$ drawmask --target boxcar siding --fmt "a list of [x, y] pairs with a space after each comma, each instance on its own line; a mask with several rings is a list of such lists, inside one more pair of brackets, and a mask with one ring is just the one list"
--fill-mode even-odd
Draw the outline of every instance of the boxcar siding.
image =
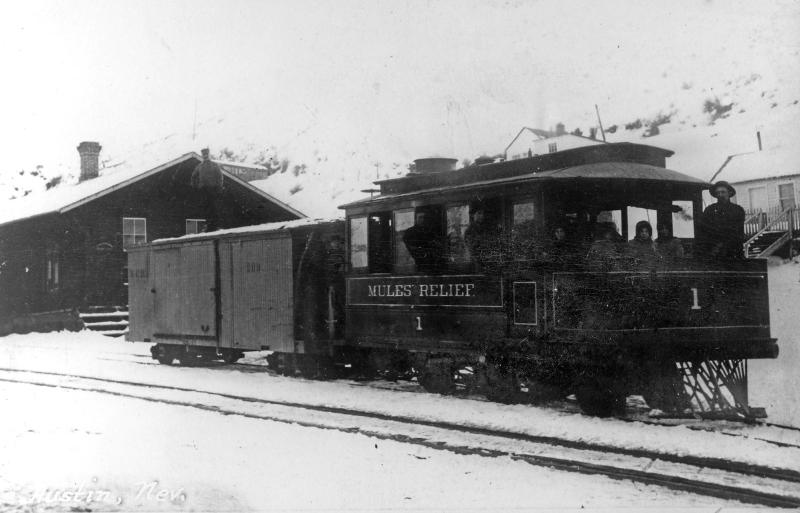
[[221, 259], [222, 301], [223, 323], [221, 346], [258, 350], [264, 345], [275, 351], [292, 351], [294, 346], [292, 265], [291, 240], [288, 236], [278, 238], [270, 237], [265, 239], [222, 241], [220, 249]]
[[128, 278], [129, 330], [125, 338], [130, 341], [142, 341], [152, 339], [153, 335], [153, 295], [153, 287], [152, 272], [150, 266], [151, 250], [149, 247], [141, 250], [131, 250], [128, 254]]
[[154, 250], [152, 264], [155, 293], [154, 303], [155, 313], [155, 331], [158, 338], [174, 338], [190, 343], [193, 338], [207, 339], [216, 337], [215, 261], [213, 241], [178, 247], [158, 248]]

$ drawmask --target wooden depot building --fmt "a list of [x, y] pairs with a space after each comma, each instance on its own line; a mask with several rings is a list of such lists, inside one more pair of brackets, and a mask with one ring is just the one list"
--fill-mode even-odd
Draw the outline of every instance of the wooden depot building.
[[[303, 218], [303, 214], [274, 198], [240, 178], [243, 165], [236, 163], [237, 173], [230, 172], [225, 162], [207, 161], [204, 168], [217, 169], [221, 175], [220, 188], [213, 191], [211, 201], [207, 192], [197, 188], [192, 176], [203, 160], [200, 154], [190, 152], [154, 167], [122, 166], [100, 175], [98, 167], [100, 145], [95, 142], [83, 142], [78, 146], [81, 162], [80, 181], [74, 185], [60, 185], [44, 192], [4, 202], [0, 217], [0, 324], [21, 315], [102, 305], [125, 305], [127, 301], [127, 248], [158, 239], [205, 231], [212, 228], [228, 228]], [[257, 175], [258, 166], [252, 166]]]

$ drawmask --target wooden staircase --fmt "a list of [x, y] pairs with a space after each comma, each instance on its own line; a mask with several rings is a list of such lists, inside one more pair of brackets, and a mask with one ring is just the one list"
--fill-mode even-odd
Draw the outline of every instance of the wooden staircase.
[[91, 306], [79, 310], [79, 316], [87, 329], [98, 332], [110, 337], [118, 337], [123, 335], [127, 332], [128, 326], [128, 311], [127, 307], [121, 306]]
[[745, 221], [745, 233], [750, 237], [744, 244], [744, 253], [747, 258], [767, 257], [773, 254], [791, 241], [797, 240], [800, 235], [800, 211], [796, 208], [787, 208], [769, 221], [765, 212], [759, 212], [752, 215]]

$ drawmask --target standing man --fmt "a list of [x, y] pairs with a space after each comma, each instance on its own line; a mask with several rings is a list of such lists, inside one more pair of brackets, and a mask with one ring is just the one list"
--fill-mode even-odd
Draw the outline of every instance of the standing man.
[[717, 202], [711, 205], [704, 210], [700, 225], [701, 229], [700, 237], [701, 249], [707, 258], [716, 259], [743, 259], [744, 227], [745, 214], [744, 209], [730, 200], [736, 193], [735, 189], [726, 181], [719, 181], [710, 190], [711, 195], [716, 198]]
[[191, 176], [190, 183], [192, 187], [198, 191], [202, 207], [207, 220], [208, 231], [210, 231], [220, 228], [220, 223], [222, 215], [222, 206], [223, 178], [222, 171], [219, 165], [210, 160], [208, 147], [201, 150], [202, 158], [202, 162], [196, 166]]

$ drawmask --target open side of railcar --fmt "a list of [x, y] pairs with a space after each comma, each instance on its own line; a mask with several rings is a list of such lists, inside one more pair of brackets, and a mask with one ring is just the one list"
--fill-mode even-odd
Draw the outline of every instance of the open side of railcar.
[[[777, 357], [777, 345], [770, 335], [766, 264], [758, 260], [712, 261], [694, 243], [702, 208], [701, 192], [711, 184], [665, 168], [670, 151], [644, 145], [621, 143], [580, 148], [543, 156], [453, 170], [434, 170], [380, 182], [380, 195], [341, 207], [346, 210], [349, 271], [346, 282], [346, 343], [380, 354], [408, 354], [428, 390], [449, 393], [467, 367], [497, 400], [511, 400], [520, 389], [575, 394], [585, 411], [604, 415], [620, 409], [627, 394], [643, 394], [652, 406], [675, 412], [692, 406], [708, 413], [738, 411], [750, 415], [746, 391], [746, 359]], [[646, 256], [633, 251], [630, 240], [638, 220], [666, 226], [677, 237], [681, 255]], [[403, 237], [422, 215], [438, 255], [423, 265], [416, 261]], [[481, 210], [483, 243], [470, 236], [471, 211]], [[563, 228], [569, 243], [559, 246], [552, 239], [555, 227]], [[598, 234], [614, 232], [610, 244], [597, 243]]]

